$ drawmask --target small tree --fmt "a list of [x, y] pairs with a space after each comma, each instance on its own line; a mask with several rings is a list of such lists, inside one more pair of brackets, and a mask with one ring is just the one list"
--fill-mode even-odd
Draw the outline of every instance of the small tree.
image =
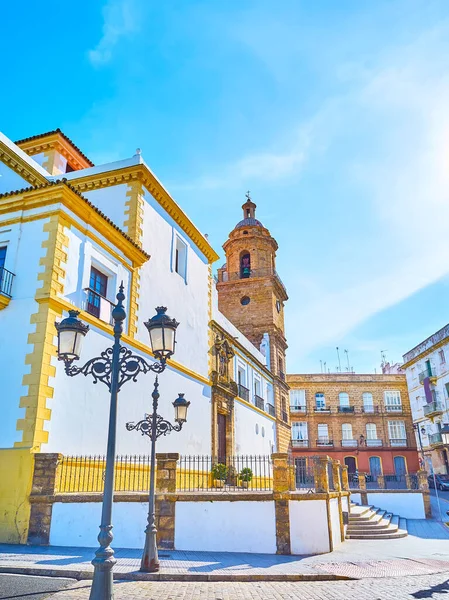
[[239, 475], [239, 480], [242, 482], [249, 482], [251, 481], [253, 477], [253, 473], [251, 469], [252, 468], [246, 467], [241, 470], [241, 471]]
[[228, 472], [228, 470], [225, 464], [220, 463], [216, 463], [212, 468], [211, 472], [214, 479], [217, 480], [222, 481], [226, 480]]

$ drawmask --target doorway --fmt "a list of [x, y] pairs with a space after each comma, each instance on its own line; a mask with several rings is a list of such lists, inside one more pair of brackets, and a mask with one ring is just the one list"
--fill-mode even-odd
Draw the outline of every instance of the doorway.
[[374, 478], [378, 478], [376, 477], [382, 475], [381, 462], [380, 457], [374, 456], [373, 456], [369, 458], [370, 477]]
[[348, 468], [348, 475], [353, 475], [356, 471], [356, 462], [355, 457], [349, 456], [348, 456], [344, 458], [344, 463]]
[[406, 467], [405, 458], [402, 456], [398, 456], [394, 457], [394, 467], [395, 473], [397, 476], [401, 476], [406, 474]]
[[222, 414], [218, 413], [217, 417], [218, 433], [217, 458], [219, 463], [226, 464], [226, 416]]

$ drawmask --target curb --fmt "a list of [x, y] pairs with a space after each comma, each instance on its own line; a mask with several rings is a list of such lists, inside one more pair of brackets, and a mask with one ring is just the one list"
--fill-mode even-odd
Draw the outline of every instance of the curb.
[[[329, 574], [252, 574], [218, 574], [214, 573], [206, 574], [176, 573], [142, 573], [138, 571], [124, 573], [114, 572], [113, 579], [119, 581], [169, 581], [192, 582], [274, 582], [323, 581], [336, 581], [357, 580], [357, 578], [348, 576]], [[79, 580], [92, 580], [94, 571], [27, 567], [10, 567], [0, 566], [0, 573], [36, 576], [66, 578]]]

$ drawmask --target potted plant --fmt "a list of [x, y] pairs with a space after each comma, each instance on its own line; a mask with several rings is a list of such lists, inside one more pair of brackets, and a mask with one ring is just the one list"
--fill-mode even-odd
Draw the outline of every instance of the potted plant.
[[252, 468], [246, 467], [241, 470], [239, 477], [240, 483], [242, 487], [247, 488], [249, 487], [249, 483], [252, 479], [253, 477], [253, 473], [251, 469]]
[[228, 470], [226, 465], [222, 463], [216, 463], [212, 468], [211, 472], [214, 483], [214, 487], [223, 487], [228, 474]]

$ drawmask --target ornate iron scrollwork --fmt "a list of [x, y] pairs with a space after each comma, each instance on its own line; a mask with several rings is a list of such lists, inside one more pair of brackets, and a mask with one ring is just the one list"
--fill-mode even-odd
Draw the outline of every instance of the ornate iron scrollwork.
[[[126, 424], [126, 429], [129, 431], [133, 430], [140, 431], [142, 435], [147, 435], [152, 442], [153, 415], [145, 414], [144, 419], [135, 423], [131, 422]], [[179, 432], [182, 427], [182, 422], [174, 425], [159, 415], [156, 415], [156, 439], [161, 436], [164, 435], [164, 436], [173, 431]]]
[[[162, 373], [167, 365], [163, 359], [159, 362], [149, 363], [141, 357], [133, 354], [131, 350], [121, 345], [119, 355], [119, 371], [118, 392], [123, 384], [130, 380], [137, 381], [137, 376], [141, 373], [155, 372]], [[95, 385], [99, 380], [107, 386], [110, 392], [111, 388], [112, 367], [113, 359], [113, 349], [109, 348], [102, 352], [100, 356], [89, 360], [84, 366], [79, 367], [68, 361], [65, 364], [65, 371], [68, 376], [75, 376], [79, 374], [86, 376], [91, 375]]]

